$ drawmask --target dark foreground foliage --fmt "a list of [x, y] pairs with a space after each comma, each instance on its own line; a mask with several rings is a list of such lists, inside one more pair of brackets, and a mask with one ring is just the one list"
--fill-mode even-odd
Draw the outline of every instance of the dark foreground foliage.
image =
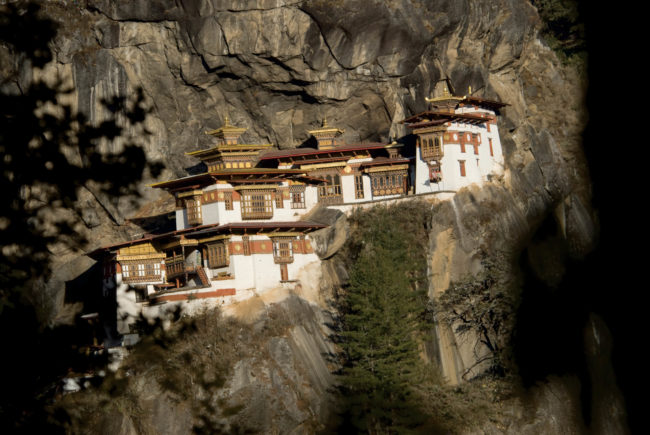
[[[48, 324], [51, 309], [44, 296], [44, 284], [51, 275], [51, 260], [57, 251], [78, 251], [86, 241], [79, 230], [83, 206], [79, 201], [82, 189], [94, 195], [134, 195], [146, 168], [155, 176], [161, 167], [148, 163], [144, 152], [138, 143], [148, 132], [141, 126], [147, 112], [141, 92], [131, 98], [120, 96], [103, 102], [107, 116], [102, 122], [91, 123], [82, 113], [76, 111], [71, 100], [75, 90], [63, 84], [63, 78], [44, 72], [53, 59], [50, 43], [59, 31], [57, 24], [49, 17], [40, 2], [18, 1], [0, 5], [0, 188], [3, 200], [0, 215], [0, 324], [7, 338], [3, 344], [3, 372], [12, 378], [0, 390], [0, 432], [53, 433], [52, 425], [65, 420], [65, 415], [49, 415], [45, 410], [56, 389], [54, 384], [69, 371], [84, 371], [83, 354], [75, 347], [79, 340], [77, 328], [51, 328]], [[122, 148], [109, 146], [119, 140]], [[107, 149], [120, 149], [115, 152], [102, 152]]]

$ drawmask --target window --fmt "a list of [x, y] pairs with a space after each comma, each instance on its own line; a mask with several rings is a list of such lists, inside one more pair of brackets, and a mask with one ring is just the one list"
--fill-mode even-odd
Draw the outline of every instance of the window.
[[228, 266], [229, 262], [229, 258], [227, 244], [225, 241], [220, 242], [208, 245], [208, 266], [211, 268], [218, 268]]
[[128, 260], [121, 263], [123, 283], [133, 283], [159, 281], [161, 278], [161, 268], [159, 260], [144, 260], [140, 261]]
[[463, 178], [464, 177], [466, 176], [465, 165], [465, 161], [463, 160], [459, 160], [460, 174]]
[[429, 169], [429, 177], [430, 181], [437, 183], [442, 179], [442, 176], [439, 164], [434, 166], [430, 166]]
[[273, 217], [273, 191], [258, 190], [242, 191], [241, 209], [242, 219], [267, 219]]
[[122, 265], [122, 275], [123, 279], [128, 278], [130, 277], [130, 273], [129, 266], [127, 265]]
[[294, 238], [290, 237], [279, 237], [273, 239], [273, 254], [275, 263], [289, 263], [293, 262], [293, 242]]
[[281, 277], [281, 281], [287, 281], [289, 280], [288, 273], [288, 268], [286, 263], [281, 263], [283, 264], [280, 264]]
[[202, 225], [201, 202], [198, 197], [194, 199], [185, 199], [185, 205], [187, 212], [188, 225]]
[[326, 179], [325, 184], [318, 186], [319, 202], [327, 204], [339, 204], [343, 202], [341, 191], [341, 185], [340, 176], [337, 174], [329, 174], [320, 177]]
[[371, 183], [373, 196], [380, 196], [398, 194], [404, 194], [406, 191], [406, 178], [407, 176], [406, 171], [392, 171], [388, 172], [371, 173]]
[[358, 199], [363, 199], [364, 197], [364, 193], [363, 178], [362, 174], [358, 174], [354, 176], [355, 188], [355, 198]]
[[281, 191], [276, 191], [275, 194], [275, 205], [277, 209], [283, 208], [283, 192]]
[[441, 137], [438, 135], [433, 138], [426, 138], [422, 140], [421, 153], [423, 159], [430, 159], [439, 160], [442, 156], [442, 144]]
[[490, 156], [494, 156], [493, 149], [492, 139], [491, 138], [487, 139], [489, 140], [489, 144]]
[[245, 256], [251, 255], [250, 245], [249, 236], [242, 236], [242, 238], [243, 252]]
[[225, 210], [233, 210], [233, 192], [224, 192], [224, 200]]
[[305, 203], [305, 185], [297, 185], [295, 186], [289, 186], [289, 190], [291, 198], [291, 209], [299, 209], [306, 208]]
[[291, 194], [291, 208], [293, 209], [306, 208], [305, 205], [304, 192], [295, 192]]

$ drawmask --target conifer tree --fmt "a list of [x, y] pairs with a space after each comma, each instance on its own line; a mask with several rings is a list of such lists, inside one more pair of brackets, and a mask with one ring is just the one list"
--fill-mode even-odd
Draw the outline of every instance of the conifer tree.
[[417, 336], [421, 328], [425, 303], [427, 227], [429, 217], [427, 204], [417, 203], [390, 207], [377, 207], [371, 210], [354, 214], [351, 218], [351, 235], [348, 244], [348, 256], [352, 262], [350, 269], [350, 280], [343, 305], [343, 348], [347, 359], [340, 378], [346, 413], [343, 424], [354, 426], [356, 430], [371, 433], [401, 431], [419, 422], [417, 408], [411, 401], [409, 386], [414, 380], [416, 369], [420, 363]]

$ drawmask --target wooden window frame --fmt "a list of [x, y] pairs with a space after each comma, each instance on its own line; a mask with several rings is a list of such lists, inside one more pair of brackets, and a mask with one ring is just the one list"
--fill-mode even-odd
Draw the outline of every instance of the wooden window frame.
[[233, 192], [231, 191], [226, 191], [228, 192], [223, 192], [224, 196], [224, 204], [225, 210], [234, 210], [233, 201]]
[[466, 171], [465, 164], [465, 160], [459, 160], [460, 174], [462, 177], [466, 177]]
[[229, 260], [228, 243], [225, 241], [218, 242], [207, 245], [208, 261], [208, 268], [214, 269], [223, 267], [227, 267], [229, 264]]
[[281, 263], [280, 266], [280, 270], [281, 274], [280, 281], [289, 281], [288, 270], [287, 263]]
[[325, 179], [327, 181], [322, 185], [318, 186], [318, 202], [326, 204], [339, 204], [343, 203], [343, 198], [341, 186], [341, 177], [338, 172], [319, 175], [320, 177]]
[[305, 201], [305, 193], [306, 192], [303, 191], [299, 192], [292, 192], [291, 195], [291, 208], [294, 209], [304, 209], [306, 208]]
[[241, 215], [243, 220], [252, 219], [269, 219], [273, 217], [273, 191], [269, 190], [250, 190], [241, 192]]
[[245, 256], [249, 256], [251, 255], [250, 242], [249, 236], [242, 236], [242, 247], [243, 253]]
[[284, 208], [283, 203], [284, 199], [283, 198], [283, 192], [278, 190], [278, 191], [275, 192], [275, 205], [276, 209], [280, 209]]
[[157, 282], [162, 280], [162, 269], [160, 264], [160, 260], [127, 260], [120, 263], [122, 271], [122, 279], [124, 283], [130, 284], [134, 284], [146, 282]]
[[358, 199], [362, 199], [364, 198], [364, 194], [363, 175], [361, 174], [355, 174], [354, 176], [355, 190], [355, 198]]
[[407, 190], [406, 184], [408, 175], [406, 171], [402, 170], [391, 171], [372, 173], [371, 176], [371, 185], [373, 197], [376, 196], [383, 196], [401, 194], [406, 194]]
[[288, 263], [292, 263], [294, 259], [293, 244], [295, 237], [278, 237], [272, 239], [273, 254], [274, 260], [276, 264]]
[[492, 138], [488, 138], [489, 144], [490, 156], [494, 156], [493, 147], [493, 145]]
[[202, 216], [201, 201], [200, 197], [193, 197], [185, 200], [185, 209], [186, 209], [188, 225], [193, 226], [202, 225]]
[[421, 155], [422, 159], [428, 160], [432, 159], [435, 160], [439, 160], [443, 156], [442, 143], [442, 138], [440, 134], [437, 134], [432, 137], [423, 138], [420, 143], [421, 143]]

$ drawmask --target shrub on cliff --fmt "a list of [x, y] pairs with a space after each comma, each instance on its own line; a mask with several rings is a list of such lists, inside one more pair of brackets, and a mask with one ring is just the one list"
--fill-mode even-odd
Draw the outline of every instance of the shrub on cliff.
[[474, 348], [478, 359], [476, 363], [463, 374], [464, 378], [470, 374], [475, 367], [481, 364], [487, 364], [487, 372], [501, 376], [509, 370], [509, 343], [513, 331], [516, 302], [511, 285], [511, 280], [505, 270], [506, 260], [501, 254], [491, 257], [484, 255], [481, 262], [484, 270], [476, 276], [468, 276], [464, 279], [454, 283], [435, 301], [431, 302], [437, 321], [449, 325], [457, 334], [471, 336], [475, 343]]

